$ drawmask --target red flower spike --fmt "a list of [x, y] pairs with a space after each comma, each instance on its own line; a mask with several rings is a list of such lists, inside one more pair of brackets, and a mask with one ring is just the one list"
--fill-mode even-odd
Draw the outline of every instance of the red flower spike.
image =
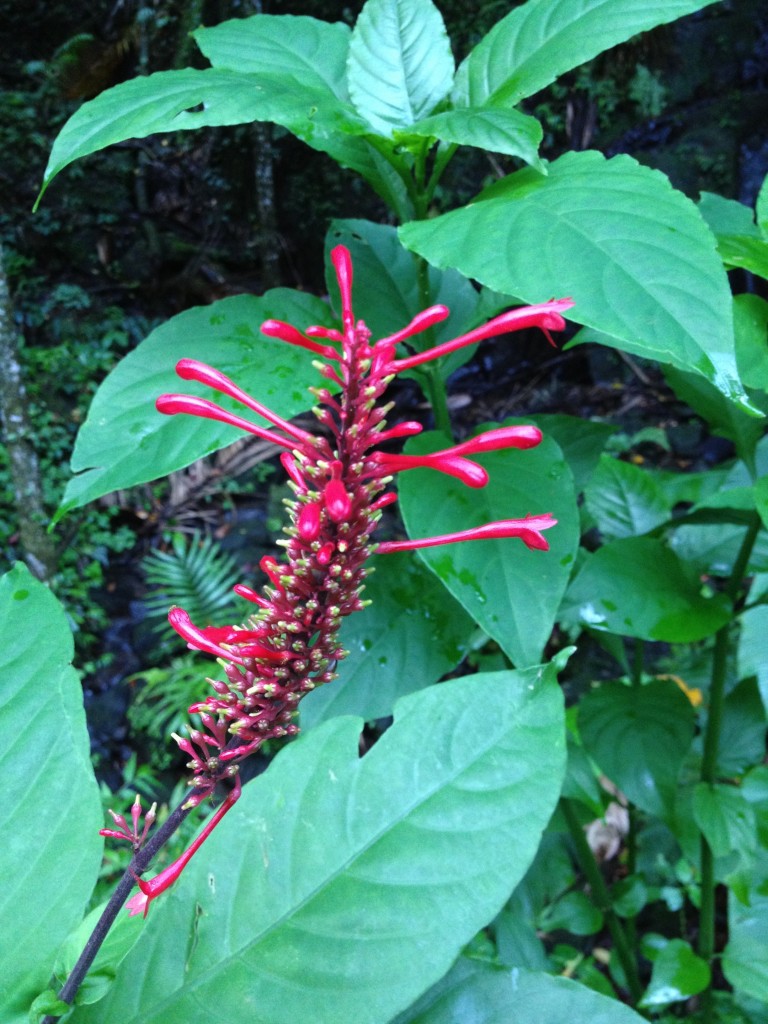
[[520, 520], [505, 520], [487, 524], [471, 529], [429, 538], [379, 543], [375, 553], [390, 553], [396, 551], [413, 550], [445, 544], [470, 540], [520, 538], [528, 548], [545, 551], [549, 549], [548, 543], [540, 532], [556, 525], [557, 521], [549, 514], [531, 517]]
[[146, 918], [150, 903], [175, 882], [191, 859], [241, 795], [240, 777], [236, 777], [235, 786], [214, 814], [209, 818], [201, 832], [179, 858], [151, 879], [146, 881], [135, 876], [140, 892], [126, 902], [131, 917], [141, 914]]
[[[194, 359], [179, 361], [178, 375], [226, 394], [266, 422], [262, 428], [200, 397], [174, 395], [161, 397], [159, 407], [169, 413], [183, 412], [222, 421], [284, 446], [280, 459], [298, 499], [288, 503], [291, 517], [280, 562], [271, 558], [262, 564], [270, 579], [261, 595], [238, 583], [234, 591], [256, 606], [247, 622], [218, 628], [197, 628], [183, 609], [172, 609], [169, 620], [191, 647], [218, 658], [223, 673], [211, 682], [210, 697], [191, 706], [201, 725], [183, 742], [194, 774], [187, 806], [197, 805], [242, 761], [269, 739], [291, 735], [298, 729], [292, 719], [303, 694], [334, 679], [336, 661], [346, 655], [337, 638], [343, 617], [361, 609], [367, 561], [376, 549], [372, 536], [383, 509], [397, 498], [387, 489], [389, 474], [419, 465], [452, 475], [476, 488], [487, 482], [487, 472], [467, 456], [510, 447], [524, 449], [539, 444], [541, 433], [532, 426], [499, 427], [442, 451], [420, 456], [382, 453], [383, 444], [420, 433], [422, 425], [410, 421], [387, 428], [386, 417], [392, 407], [382, 397], [394, 374], [487, 338], [534, 324], [546, 332], [564, 327], [562, 313], [572, 305], [568, 299], [510, 311], [471, 332], [419, 354], [397, 358], [395, 345], [445, 320], [447, 308], [436, 305], [418, 314], [403, 329], [373, 343], [363, 320], [356, 321], [352, 305], [353, 268], [348, 250], [338, 245], [331, 253], [341, 296], [342, 330], [314, 325], [304, 329], [270, 319], [263, 325], [266, 334], [308, 351], [321, 375], [340, 389], [331, 396], [330, 385], [313, 388], [319, 429], [312, 433], [292, 425], [242, 390], [224, 374]], [[532, 549], [547, 549], [543, 533], [555, 523], [551, 516], [529, 516], [432, 538], [386, 542], [377, 547], [383, 553], [471, 539], [516, 537]], [[181, 862], [145, 886], [134, 902], [139, 912], [178, 875]]]

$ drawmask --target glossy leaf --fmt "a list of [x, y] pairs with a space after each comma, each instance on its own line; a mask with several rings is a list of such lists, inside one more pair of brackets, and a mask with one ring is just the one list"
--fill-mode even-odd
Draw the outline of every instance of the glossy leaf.
[[679, 939], [673, 939], [664, 946], [658, 954], [653, 963], [651, 980], [640, 1002], [640, 1006], [654, 1009], [685, 1000], [703, 991], [710, 984], [710, 969], [706, 962], [696, 955], [688, 943]]
[[405, 128], [429, 114], [445, 98], [453, 83], [454, 61], [443, 19], [431, 0], [366, 0], [354, 28], [349, 48], [348, 81], [350, 95], [358, 112], [379, 135], [389, 136], [393, 129]]
[[607, 776], [637, 806], [651, 814], [661, 815], [671, 806], [678, 775], [693, 738], [695, 716], [693, 707], [683, 693], [671, 680], [651, 682], [638, 688], [615, 683], [605, 684], [585, 697], [579, 707], [579, 727], [585, 750]]
[[[189, 393], [215, 400], [221, 397], [204, 386], [180, 380], [173, 370], [180, 357], [195, 358], [216, 367], [282, 417], [289, 418], [313, 405], [307, 387], [318, 383], [318, 373], [312, 366], [312, 353], [260, 335], [260, 324], [267, 318], [283, 319], [302, 327], [314, 323], [333, 324], [329, 306], [316, 298], [286, 289], [276, 289], [259, 298], [241, 295], [185, 311], [157, 328], [111, 372], [96, 392], [85, 423], [80, 429], [71, 462], [75, 476], [67, 486], [62, 505], [63, 512], [115, 490], [162, 477], [246, 435], [238, 429], [197, 417], [160, 415], [154, 407], [155, 398], [164, 393]], [[223, 397], [219, 404], [250, 417], [248, 411]], [[268, 426], [253, 415], [253, 422]]]
[[519, 158], [546, 174], [546, 166], [539, 157], [538, 151], [543, 135], [541, 124], [535, 118], [513, 109], [479, 108], [459, 108], [430, 116], [413, 124], [403, 133], [403, 137], [414, 136], [431, 138], [458, 145], [466, 145]]
[[550, 164], [547, 177], [527, 168], [493, 185], [470, 205], [426, 221], [408, 223], [399, 230], [403, 243], [439, 267], [454, 267], [491, 288], [517, 296], [529, 303], [546, 301], [553, 296], [571, 296], [576, 304], [567, 317], [600, 333], [602, 343], [704, 375], [734, 401], [746, 401], [735, 362], [730, 288], [712, 236], [693, 203], [670, 185], [667, 177], [623, 155], [607, 160], [596, 152], [569, 153]]
[[587, 508], [605, 538], [614, 538], [638, 536], [648, 532], [670, 518], [671, 508], [661, 487], [649, 473], [638, 467], [604, 454], [585, 491], [585, 500]]
[[41, 196], [55, 175], [74, 161], [117, 143], [158, 133], [271, 120], [301, 134], [305, 138], [328, 138], [355, 117], [354, 111], [343, 107], [329, 89], [314, 89], [287, 74], [249, 74], [224, 68], [164, 71], [120, 83], [83, 104], [68, 120], [55, 140], [45, 173]]
[[315, 91], [328, 90], [342, 102], [350, 102], [346, 87], [346, 68], [351, 30], [344, 22], [330, 23], [306, 16], [257, 14], [246, 18], [233, 18], [212, 27], [198, 28], [192, 35], [201, 51], [214, 67], [250, 74], [266, 73], [290, 77], [303, 87]]
[[539, 91], [564, 73], [637, 34], [704, 8], [716, 0], [603, 0], [529, 0], [496, 24], [458, 68], [453, 96], [456, 105], [471, 106], [489, 105], [510, 106]]
[[96, 1007], [74, 1011], [72, 1023], [112, 1020], [130, 1024], [188, 1024], [204, 1005], [207, 1024], [225, 1024], [244, 1019], [281, 1024], [310, 1019], [317, 1024], [384, 1024], [445, 973], [465, 943], [496, 914], [532, 858], [558, 795], [564, 764], [563, 709], [552, 667], [523, 673], [496, 673], [448, 682], [402, 699], [393, 725], [361, 760], [358, 751], [360, 720], [339, 717], [311, 731], [279, 753], [266, 772], [250, 784], [172, 892], [158, 904], [108, 996]]
[[695, 573], [659, 540], [643, 537], [614, 540], [588, 556], [568, 590], [564, 608], [564, 619], [593, 629], [648, 640], [674, 642], [693, 642], [711, 635], [729, 620], [730, 606], [724, 595], [704, 596], [701, 592], [701, 584]]
[[[412, 470], [399, 477], [400, 506], [409, 536], [419, 538], [472, 528], [488, 522], [551, 512], [559, 523], [547, 533], [550, 551], [530, 551], [517, 539], [471, 541], [422, 550], [420, 556], [488, 635], [495, 639], [518, 667], [536, 663], [549, 637], [573, 565], [578, 543], [578, 518], [572, 476], [555, 443], [546, 437], [539, 447], [526, 451], [509, 450], [471, 458], [486, 467], [491, 480], [483, 489], [471, 490], [452, 478], [427, 470]], [[410, 440], [405, 448], [409, 454], [421, 454], [446, 447], [446, 438], [433, 432]], [[505, 424], [524, 421], [504, 420]]]
[[443, 981], [421, 999], [411, 1010], [397, 1018], [392, 1024], [507, 1024], [518, 1021], [528, 1024], [561, 1024], [565, 1021], [584, 1022], [591, 1024], [641, 1024], [643, 1018], [628, 1007], [567, 978], [516, 968], [505, 970], [488, 963], [461, 958]]
[[703, 192], [698, 206], [717, 238], [718, 250], [725, 265], [729, 268], [741, 268], [768, 279], [768, 241], [755, 223], [752, 209], [739, 202], [715, 194]]
[[58, 946], [81, 919], [97, 877], [103, 844], [97, 830], [103, 825], [100, 797], [92, 769], [79, 677], [71, 666], [74, 641], [63, 610], [48, 588], [34, 578], [20, 562], [0, 579], [0, 724], [4, 741], [0, 755], [0, 782], [4, 796], [0, 809], [0, 869], [4, 881], [0, 892], [0, 918], [6, 923], [0, 936], [0, 998], [4, 1024], [26, 1024], [29, 1005], [37, 994], [48, 987]]
[[458, 664], [467, 652], [470, 634], [476, 628], [471, 619], [445, 588], [412, 553], [393, 553], [376, 559], [374, 572], [366, 582], [364, 597], [372, 602], [364, 611], [344, 620], [340, 636], [341, 644], [350, 654], [339, 665], [339, 678], [305, 697], [301, 705], [301, 726], [306, 729], [339, 714], [354, 714], [370, 720], [390, 715], [397, 699], [406, 694], [433, 684]]

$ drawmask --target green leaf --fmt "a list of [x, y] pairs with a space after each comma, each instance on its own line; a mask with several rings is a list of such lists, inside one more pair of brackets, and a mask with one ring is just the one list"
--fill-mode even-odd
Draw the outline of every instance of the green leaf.
[[651, 1008], [659, 1008], [671, 1003], [685, 1000], [703, 991], [710, 983], [710, 969], [707, 963], [696, 955], [688, 943], [679, 939], [673, 939], [664, 946], [657, 956], [653, 964], [651, 980], [640, 1002], [640, 1006]]
[[[161, 477], [243, 437], [243, 431], [205, 419], [185, 415], [165, 416], [155, 411], [154, 400], [163, 393], [190, 393], [217, 400], [218, 394], [201, 385], [180, 380], [173, 371], [179, 357], [195, 358], [215, 366], [285, 419], [307, 409], [313, 402], [306, 389], [317, 382], [317, 371], [312, 367], [310, 354], [280, 341], [258, 335], [262, 321], [273, 318], [295, 322], [300, 328], [312, 323], [333, 324], [328, 305], [306, 294], [278, 288], [258, 298], [244, 294], [185, 311], [156, 329], [111, 372], [96, 392], [85, 423], [80, 429], [71, 462], [75, 476], [67, 486], [60, 514], [112, 491]], [[218, 403], [248, 417], [247, 411], [225, 397]]]
[[640, 1024], [644, 1019], [628, 1007], [567, 978], [520, 969], [504, 970], [488, 963], [461, 958], [444, 980], [422, 998], [411, 1010], [395, 1019], [392, 1024], [509, 1024], [514, 1021], [529, 1024], [562, 1024], [566, 1021], [594, 1024]]
[[0, 785], [5, 796], [0, 807], [0, 870], [4, 882], [0, 891], [0, 917], [5, 923], [0, 939], [0, 997], [4, 1024], [26, 1024], [29, 1004], [49, 984], [57, 947], [80, 920], [98, 874], [103, 843], [97, 832], [102, 825], [101, 803], [92, 768], [79, 678], [71, 666], [74, 642], [63, 610], [48, 588], [34, 578], [20, 562], [0, 579], [0, 727], [5, 740], [0, 751]]
[[637, 34], [706, 7], [715, 0], [621, 0], [529, 0], [496, 24], [458, 68], [453, 95], [456, 105], [477, 106], [484, 104], [510, 106], [539, 91], [564, 73]]
[[212, 27], [198, 28], [192, 35], [201, 51], [214, 67], [249, 74], [267, 73], [292, 79], [302, 87], [319, 92], [327, 90], [343, 103], [350, 103], [346, 85], [346, 68], [351, 30], [344, 22], [330, 23], [305, 16], [256, 14], [247, 18], [234, 18]]
[[204, 1005], [207, 1024], [225, 1024], [244, 1019], [282, 1024], [311, 1019], [315, 1024], [385, 1023], [445, 973], [463, 946], [496, 914], [531, 860], [556, 801], [564, 768], [563, 708], [553, 668], [497, 673], [451, 681], [404, 698], [398, 705], [394, 724], [361, 760], [358, 753], [360, 720], [339, 717], [313, 730], [280, 752], [264, 774], [252, 782], [173, 890], [157, 906], [109, 994], [97, 1007], [75, 1010], [71, 1024], [108, 1020], [131, 1024], [188, 1024]]
[[[551, 512], [559, 524], [548, 532], [549, 552], [533, 551], [514, 539], [471, 541], [422, 550], [420, 556], [488, 635], [495, 639], [518, 667], [536, 663], [549, 637], [573, 565], [578, 543], [578, 514], [571, 474], [556, 444], [547, 437], [537, 448], [526, 451], [509, 450], [471, 458], [487, 468], [491, 482], [475, 492], [452, 478], [427, 470], [410, 470], [399, 479], [400, 506], [409, 536], [420, 538], [468, 529], [493, 521]], [[422, 454], [446, 447], [446, 437], [432, 432], [410, 440], [406, 446], [408, 454]], [[505, 425], [523, 421], [505, 420]]]
[[729, 940], [723, 953], [722, 964], [724, 975], [737, 992], [768, 1002], [768, 895], [751, 893], [749, 905], [745, 906], [733, 893], [729, 893], [728, 902]]
[[608, 439], [616, 432], [613, 425], [583, 419], [579, 417], [562, 414], [538, 414], [532, 417], [532, 421], [547, 435], [554, 439], [562, 451], [574, 477], [577, 493], [583, 491], [597, 464]]
[[573, 891], [564, 895], [554, 903], [548, 906], [537, 922], [539, 929], [548, 932], [563, 929], [575, 935], [593, 935], [603, 927], [603, 914], [583, 892]]
[[[121, 914], [111, 927], [87, 975], [77, 993], [76, 999], [77, 1005], [94, 1003], [103, 998], [113, 981], [118, 966], [140, 935], [144, 925], [142, 919]], [[54, 972], [57, 978], [65, 978], [70, 974], [94, 929], [105, 907], [106, 902], [89, 912], [74, 932], [70, 934], [58, 952]]]
[[751, 293], [734, 296], [734, 324], [737, 361], [741, 378], [747, 387], [768, 391], [768, 345], [766, 341], [768, 337], [768, 301]]
[[[564, 620], [594, 629], [642, 639], [678, 643], [693, 642], [712, 635], [730, 618], [730, 604], [723, 594], [704, 597], [697, 574], [659, 540], [642, 537], [620, 539], [608, 543], [586, 559], [568, 590], [563, 613]], [[706, 528], [690, 527], [699, 531]]]
[[[358, 316], [364, 320], [375, 338], [381, 338], [400, 330], [425, 307], [419, 288], [419, 282], [414, 256], [400, 244], [395, 228], [362, 220], [334, 220], [326, 237], [326, 282], [335, 306], [339, 309], [338, 287], [330, 260], [330, 250], [337, 244], [344, 244], [350, 251], [355, 271], [353, 281], [353, 303]], [[450, 340], [478, 325], [482, 318], [480, 314], [480, 296], [468, 280], [456, 271], [442, 271], [429, 267], [428, 272], [429, 295], [426, 304], [442, 304], [449, 307], [451, 315], [432, 330], [408, 339], [408, 343], [416, 352]], [[470, 359], [477, 346], [468, 346], [440, 360], [440, 371], [443, 379]]]
[[466, 145], [519, 158], [546, 174], [546, 166], [539, 157], [538, 151], [543, 135], [541, 124], [535, 118], [513, 109], [475, 108], [471, 109], [462, 108], [433, 115], [412, 125], [402, 134], [406, 137], [411, 136], [427, 137], [458, 145]]
[[768, 661], [765, 655], [765, 639], [768, 634], [768, 605], [764, 604], [747, 609], [740, 617], [740, 632], [738, 644], [738, 673], [740, 680], [755, 675], [764, 708], [768, 711]]
[[301, 726], [306, 729], [339, 714], [355, 714], [369, 720], [389, 715], [399, 697], [434, 683], [458, 664], [467, 652], [474, 623], [433, 574], [411, 553], [392, 553], [377, 559], [375, 571], [366, 583], [365, 598], [373, 602], [363, 612], [345, 619], [340, 634], [341, 646], [350, 653], [339, 665], [339, 678], [305, 697], [301, 705]]
[[749, 466], [754, 467], [755, 449], [765, 430], [766, 418], [749, 414], [728, 398], [711, 383], [699, 375], [688, 373], [674, 367], [665, 367], [665, 376], [671, 389], [696, 412], [710, 424], [714, 432], [733, 441], [738, 454]]
[[680, 770], [692, 742], [695, 720], [694, 709], [679, 688], [669, 679], [635, 687], [615, 683], [605, 684], [584, 697], [579, 707], [579, 728], [585, 749], [602, 770], [634, 804], [651, 814], [662, 815], [671, 807]]
[[454, 61], [442, 16], [430, 0], [367, 0], [355, 24], [349, 49], [348, 78], [349, 93], [357, 110], [379, 135], [390, 136], [393, 129], [406, 128], [427, 115], [443, 100], [451, 88], [454, 72]]
[[597, 331], [602, 342], [640, 356], [657, 360], [702, 374], [736, 402], [747, 402], [736, 368], [730, 288], [712, 236], [693, 203], [670, 185], [668, 178], [624, 155], [607, 160], [596, 152], [569, 153], [550, 164], [546, 178], [531, 169], [521, 170], [492, 186], [470, 205], [431, 220], [408, 223], [399, 229], [402, 242], [438, 267], [454, 267], [489, 287], [533, 303], [546, 301], [553, 296], [572, 296], [576, 303], [568, 317]]
[[715, 194], [703, 192], [698, 207], [717, 238], [718, 250], [723, 261], [728, 268], [742, 268], [768, 279], [768, 243], [755, 223], [752, 209], [741, 203]]
[[298, 133], [305, 139], [326, 138], [350, 125], [357, 118], [352, 108], [346, 109], [327, 88], [314, 90], [285, 74], [249, 74], [224, 68], [188, 69], [165, 71], [123, 82], [82, 105], [65, 124], [54, 143], [45, 173], [41, 196], [55, 175], [75, 160], [117, 143], [158, 133], [261, 121], [272, 121]]
[[671, 507], [661, 487], [652, 475], [638, 467], [604, 454], [585, 491], [585, 505], [605, 538], [615, 538], [637, 536], [648, 532], [669, 519], [671, 512]]
[[738, 775], [763, 760], [765, 751], [766, 715], [755, 680], [749, 678], [742, 681], [729, 692], [725, 700], [717, 759], [718, 772], [723, 777]]
[[702, 782], [696, 785], [694, 792], [693, 809], [695, 822], [705, 837], [715, 857], [721, 858], [735, 852], [746, 858], [756, 847], [756, 823], [754, 811], [745, 797], [736, 787], [718, 784], [707, 784]]
[[761, 232], [764, 236], [768, 236], [768, 174], [764, 179], [757, 197], [756, 206], [756, 220]]

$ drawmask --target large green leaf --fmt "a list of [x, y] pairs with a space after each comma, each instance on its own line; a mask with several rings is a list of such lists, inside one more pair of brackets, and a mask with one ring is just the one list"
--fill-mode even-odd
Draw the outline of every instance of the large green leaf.
[[340, 636], [342, 646], [350, 653], [339, 666], [339, 678], [305, 697], [301, 705], [302, 729], [339, 714], [355, 714], [369, 720], [389, 715], [399, 697], [434, 683], [457, 665], [467, 652], [469, 637], [475, 626], [467, 614], [441, 584], [412, 553], [392, 553], [377, 560], [374, 574], [366, 581], [365, 598], [372, 602], [364, 611], [345, 619]]
[[664, 24], [707, 6], [717, 0], [562, 0], [529, 0], [497, 23], [473, 50], [458, 69], [453, 97], [457, 105], [476, 106], [487, 104], [510, 106], [539, 91], [565, 72], [591, 59], [603, 51], [657, 25]]
[[585, 491], [586, 506], [604, 537], [609, 538], [636, 536], [646, 533], [667, 520], [671, 513], [671, 506], [660, 485], [649, 473], [636, 466], [604, 454]]
[[[470, 541], [421, 550], [420, 556], [483, 629], [497, 641], [518, 667], [536, 663], [549, 637], [575, 559], [579, 530], [573, 479], [559, 449], [549, 437], [540, 446], [528, 451], [509, 450], [471, 458], [486, 467], [491, 481], [481, 490], [472, 490], [452, 478], [427, 470], [410, 470], [399, 477], [400, 505], [409, 536], [419, 538], [464, 530], [494, 521], [552, 512], [559, 524], [547, 532], [550, 551], [531, 551], [515, 539]], [[446, 447], [447, 438], [434, 432], [409, 440], [405, 450], [410, 454], [422, 454]], [[523, 421], [505, 420], [505, 425]]]
[[357, 119], [353, 109], [342, 104], [329, 89], [312, 88], [287, 74], [251, 74], [222, 68], [188, 69], [160, 72], [119, 84], [82, 105], [65, 124], [54, 143], [45, 173], [41, 196], [54, 176], [73, 161], [117, 143], [158, 133], [261, 121], [272, 121], [300, 134], [307, 141], [319, 137], [326, 139], [350, 126]]
[[81, 918], [98, 874], [103, 843], [97, 833], [103, 822], [99, 794], [91, 766], [80, 682], [72, 667], [73, 641], [63, 610], [47, 587], [37, 581], [21, 563], [0, 579], [0, 729], [4, 738], [0, 755], [0, 786], [4, 795], [0, 810], [0, 870], [4, 882], [0, 891], [0, 963], [0, 1002], [3, 1024], [26, 1024], [29, 1004], [49, 983], [57, 948]]
[[628, 1007], [566, 978], [518, 968], [507, 970], [485, 962], [460, 959], [451, 972], [410, 1010], [398, 1017], [393, 1024], [528, 1024], [562, 1024], [567, 1021], [594, 1024], [640, 1024], [644, 1019]]
[[454, 62], [443, 19], [431, 0], [367, 0], [354, 27], [349, 49], [348, 78], [349, 92], [356, 109], [378, 134], [389, 137], [393, 129], [405, 128], [429, 114], [447, 94], [453, 82]]
[[659, 540], [643, 537], [614, 540], [587, 558], [568, 590], [563, 611], [564, 621], [602, 631], [649, 640], [673, 642], [693, 642], [711, 635], [727, 622], [730, 616], [730, 605], [724, 595], [704, 596], [696, 574]]
[[553, 667], [521, 673], [502, 672], [451, 681], [404, 698], [396, 710], [395, 723], [362, 759], [357, 754], [361, 721], [339, 717], [309, 732], [278, 755], [265, 774], [250, 784], [173, 891], [152, 912], [144, 933], [127, 957], [112, 991], [97, 1007], [74, 1011], [72, 1023], [120, 1021], [124, 1024], [189, 1024], [204, 1006], [207, 1024], [247, 1020], [256, 1024], [385, 1024], [446, 972], [464, 944], [496, 914], [530, 862], [557, 798], [564, 767], [563, 705]]
[[332, 24], [307, 16], [257, 14], [250, 17], [230, 19], [213, 27], [199, 28], [192, 34], [201, 51], [214, 67], [249, 74], [267, 73], [285, 76], [306, 88], [319, 91], [328, 90], [343, 102], [350, 102], [346, 86], [346, 67], [351, 29], [342, 22]]
[[[194, 358], [215, 366], [281, 416], [289, 419], [312, 404], [306, 389], [318, 380], [309, 352], [259, 335], [260, 323], [269, 318], [288, 320], [301, 328], [313, 323], [333, 323], [328, 305], [306, 294], [278, 288], [259, 298], [243, 295], [221, 300], [209, 306], [187, 310], [156, 329], [109, 374], [94, 397], [86, 422], [80, 430], [70, 465], [76, 475], [67, 486], [61, 511], [68, 511], [111, 491], [164, 476], [244, 436], [242, 431], [209, 420], [183, 415], [166, 417], [155, 410], [154, 401], [162, 393], [190, 393], [216, 400], [217, 394], [200, 385], [180, 380], [173, 370], [180, 357]], [[219, 403], [246, 416], [251, 414], [226, 398]]]
[[661, 814], [672, 806], [677, 778], [692, 741], [695, 721], [694, 709], [688, 699], [671, 680], [662, 680], [635, 687], [614, 683], [606, 684], [586, 696], [579, 705], [579, 731], [586, 751], [603, 771], [634, 804], [651, 814]]
[[436, 138], [444, 142], [475, 147], [520, 158], [546, 174], [546, 166], [537, 155], [543, 134], [541, 124], [534, 118], [519, 111], [490, 108], [461, 108], [433, 115], [417, 122], [402, 133], [404, 137], [415, 136]]
[[735, 401], [746, 401], [735, 363], [731, 294], [713, 237], [693, 203], [673, 188], [665, 176], [623, 155], [608, 160], [596, 152], [569, 153], [550, 164], [547, 177], [528, 167], [492, 186], [475, 202], [437, 218], [400, 227], [403, 243], [440, 267], [454, 267], [490, 287], [535, 304], [555, 296], [571, 295], [576, 302], [568, 317], [593, 329], [604, 344], [702, 374]]

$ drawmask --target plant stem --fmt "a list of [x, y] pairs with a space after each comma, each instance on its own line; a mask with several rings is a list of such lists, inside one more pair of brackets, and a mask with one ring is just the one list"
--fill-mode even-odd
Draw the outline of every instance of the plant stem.
[[[136, 853], [109, 900], [85, 945], [81, 954], [57, 996], [61, 1001], [71, 1004], [119, 912], [122, 908], [135, 884], [134, 874], [138, 876], [145, 871], [156, 854], [178, 829], [193, 808], [187, 806], [188, 799], [198, 792], [193, 790], [185, 798], [184, 802], [175, 808], [163, 824], [151, 837], [144, 847]], [[52, 1024], [59, 1019], [57, 1015], [46, 1015], [40, 1024]]]
[[613, 909], [609, 892], [593, 852], [590, 847], [571, 801], [563, 800], [561, 805], [577, 855], [581, 867], [591, 887], [594, 901], [603, 914], [611, 935], [616, 952], [622, 967], [633, 1002], [637, 1003], [641, 996], [642, 990], [634, 955], [621, 921]]
[[[701, 781], [712, 786], [717, 780], [717, 763], [722, 727], [727, 676], [727, 662], [732, 618], [716, 633], [713, 653], [708, 715], [704, 741]], [[713, 852], [703, 832], [700, 837], [701, 889], [698, 952], [711, 968], [715, 952], [715, 903], [716, 887]], [[734, 603], [734, 616], [737, 609], [736, 603], [752, 550], [761, 527], [760, 517], [755, 512], [746, 532], [725, 589], [726, 594]], [[714, 1016], [711, 985], [702, 996], [702, 1006], [704, 1013], [704, 1024], [710, 1024]]]

